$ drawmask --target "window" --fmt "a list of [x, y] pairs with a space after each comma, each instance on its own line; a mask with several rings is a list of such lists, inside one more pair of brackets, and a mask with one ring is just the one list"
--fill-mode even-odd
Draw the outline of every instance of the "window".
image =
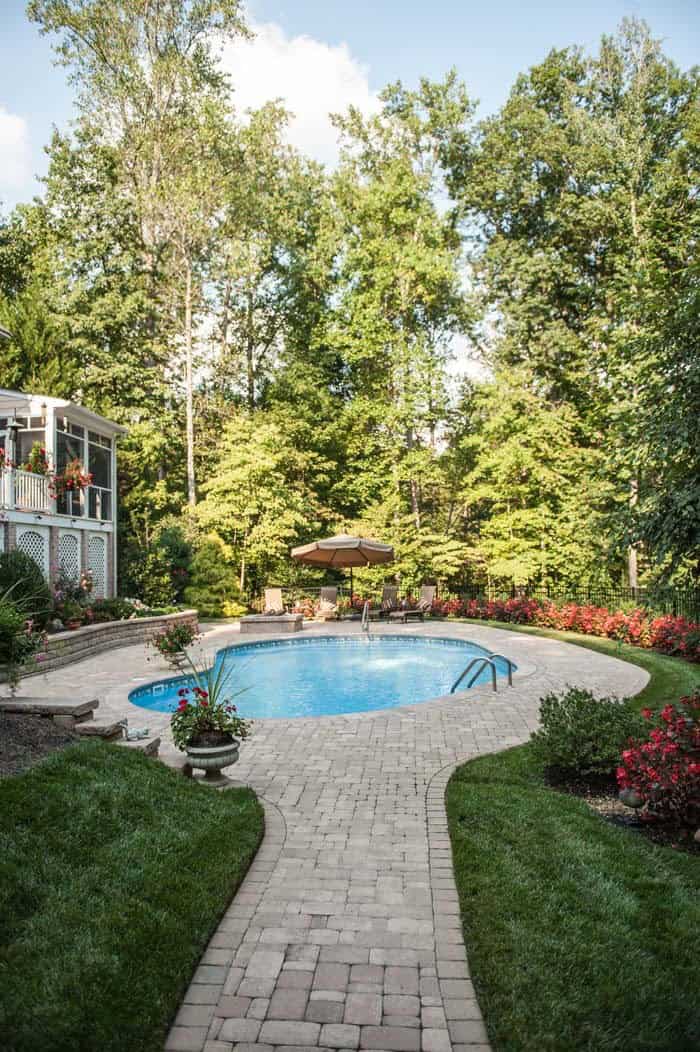
[[56, 444], [56, 470], [60, 473], [71, 460], [78, 459], [92, 477], [92, 482], [83, 494], [78, 492], [63, 494], [57, 498], [57, 512], [74, 516], [85, 515], [90, 518], [106, 521], [112, 519], [112, 439], [74, 424], [65, 417], [57, 419]]
[[88, 431], [88, 471], [93, 475], [93, 481], [88, 492], [88, 517], [108, 521], [112, 516], [112, 448], [110, 439], [95, 432]]
[[[60, 474], [70, 461], [77, 459], [84, 465], [84, 430], [69, 423], [66, 419], [62, 418], [58, 422], [56, 434], [56, 446], [55, 455], [56, 473]], [[58, 495], [56, 505], [59, 514], [66, 514], [76, 517], [84, 515], [84, 504], [81, 492], [67, 492]], [[73, 430], [78, 430], [80, 434], [74, 435]]]

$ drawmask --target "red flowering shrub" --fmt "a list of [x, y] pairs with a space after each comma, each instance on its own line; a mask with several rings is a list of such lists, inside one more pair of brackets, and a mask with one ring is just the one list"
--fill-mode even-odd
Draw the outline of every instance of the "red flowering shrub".
[[690, 696], [681, 698], [677, 706], [669, 704], [655, 717], [651, 710], [645, 709], [641, 714], [650, 723], [654, 723], [646, 741], [631, 745], [622, 752], [621, 763], [616, 770], [618, 785], [630, 800], [630, 793], [637, 797], [634, 807], [641, 801], [644, 816], [696, 827], [700, 821], [700, 691]]
[[665, 653], [682, 657], [689, 661], [700, 662], [700, 625], [689, 622], [682, 618], [667, 615], [653, 620], [650, 625], [650, 646]]
[[448, 616], [531, 625], [563, 631], [569, 631], [618, 640], [634, 646], [657, 649], [666, 654], [676, 655], [693, 662], [700, 662], [700, 625], [679, 617], [667, 616], [655, 618], [644, 608], [635, 608], [628, 612], [611, 610], [589, 604], [566, 603], [560, 606], [550, 600], [541, 601], [523, 596], [517, 596], [509, 599], [475, 599], [443, 598], [434, 600], [431, 611], [436, 616]]

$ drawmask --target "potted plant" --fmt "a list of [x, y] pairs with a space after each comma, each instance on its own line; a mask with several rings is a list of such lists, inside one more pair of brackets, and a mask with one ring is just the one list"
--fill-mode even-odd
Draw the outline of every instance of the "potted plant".
[[185, 667], [187, 660], [186, 648], [191, 645], [197, 638], [197, 627], [191, 622], [180, 621], [168, 625], [156, 633], [150, 638], [149, 643], [161, 656], [170, 667], [179, 670]]
[[80, 628], [83, 622], [84, 617], [84, 613], [83, 609], [79, 603], [72, 599], [68, 598], [62, 601], [60, 608], [60, 617], [67, 629], [72, 630]]
[[192, 671], [193, 685], [180, 688], [178, 706], [171, 719], [171, 727], [175, 746], [188, 754], [188, 767], [205, 770], [205, 783], [212, 785], [226, 785], [228, 780], [220, 774], [222, 770], [238, 760], [240, 741], [248, 737], [251, 730], [250, 722], [240, 717], [232, 700], [235, 695], [229, 690], [230, 674], [224, 670], [223, 664], [211, 669], [198, 669], [188, 657], [188, 663]]

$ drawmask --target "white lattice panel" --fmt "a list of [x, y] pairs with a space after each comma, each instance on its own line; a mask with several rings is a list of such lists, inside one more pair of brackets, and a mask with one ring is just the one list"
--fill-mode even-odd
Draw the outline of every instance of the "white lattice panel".
[[106, 538], [101, 535], [91, 535], [88, 540], [88, 566], [92, 574], [93, 584], [93, 594], [99, 597], [104, 597], [106, 593]]
[[59, 535], [58, 546], [58, 564], [61, 571], [65, 576], [73, 580], [79, 580], [81, 568], [80, 561], [80, 546], [79, 535], [73, 532], [61, 531]]
[[18, 525], [16, 547], [33, 558], [42, 570], [46, 578], [49, 576], [49, 539], [48, 528], [34, 527], [22, 527]]

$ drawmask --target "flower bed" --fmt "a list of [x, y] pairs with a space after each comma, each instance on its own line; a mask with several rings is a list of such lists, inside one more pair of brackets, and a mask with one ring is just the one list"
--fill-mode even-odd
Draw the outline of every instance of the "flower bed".
[[458, 617], [498, 621], [573, 632], [613, 639], [636, 646], [654, 649], [666, 654], [681, 657], [688, 661], [700, 662], [700, 625], [679, 617], [667, 615], [658, 618], [643, 608], [636, 608], [628, 612], [616, 611], [587, 604], [566, 603], [562, 605], [525, 597], [516, 597], [505, 600], [465, 599], [458, 598], [436, 599], [432, 605], [431, 611], [434, 616]]

